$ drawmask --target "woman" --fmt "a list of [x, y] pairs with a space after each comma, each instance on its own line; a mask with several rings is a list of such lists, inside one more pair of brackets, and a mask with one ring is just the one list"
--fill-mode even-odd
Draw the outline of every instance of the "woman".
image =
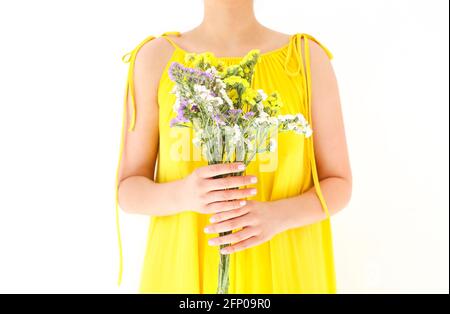
[[[259, 23], [254, 14], [252, 0], [204, 0], [204, 20], [199, 26], [185, 33], [171, 32], [157, 37], [149, 37], [123, 58], [130, 66], [125, 100], [123, 133], [117, 177], [116, 204], [126, 212], [151, 216], [146, 253], [142, 271], [140, 293], [215, 293], [217, 286], [218, 244], [231, 244], [220, 254], [230, 254], [230, 293], [336, 293], [332, 240], [329, 217], [345, 207], [350, 200], [352, 181], [337, 83], [330, 61], [332, 54], [312, 36], [304, 33], [288, 35], [268, 29]], [[182, 62], [187, 52], [212, 52], [226, 64], [237, 63], [249, 51], [256, 48], [261, 51], [261, 58], [255, 70], [254, 84], [259, 88], [278, 91], [284, 104], [280, 113], [302, 113], [309, 121], [313, 129], [313, 136], [307, 139], [294, 134], [279, 134], [276, 169], [264, 172], [263, 161], [257, 159], [248, 165], [243, 176], [215, 180], [216, 175], [241, 171], [243, 166], [238, 163], [207, 166], [205, 162], [194, 158], [189, 147], [180, 158], [174, 158], [174, 149], [179, 143], [179, 134], [169, 127], [174, 97], [170, 92], [173, 86], [167, 72], [169, 64], [175, 61]], [[230, 235], [218, 237], [218, 232], [240, 229]]]

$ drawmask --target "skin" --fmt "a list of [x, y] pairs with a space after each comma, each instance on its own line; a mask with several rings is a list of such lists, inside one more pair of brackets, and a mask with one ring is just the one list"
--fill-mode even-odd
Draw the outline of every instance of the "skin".
[[[274, 201], [262, 202], [244, 199], [258, 192], [244, 186], [255, 183], [256, 177], [248, 176], [213, 179], [216, 175], [242, 171], [238, 163], [200, 167], [183, 179], [165, 183], [154, 183], [154, 173], [158, 147], [158, 115], [157, 90], [160, 76], [174, 49], [164, 38], [157, 38], [142, 47], [137, 55], [134, 74], [137, 111], [139, 115], [134, 132], [126, 132], [124, 152], [119, 175], [119, 205], [126, 213], [160, 216], [177, 214], [193, 208], [200, 214], [211, 214], [211, 224], [205, 227], [205, 233], [217, 233], [243, 228], [227, 236], [211, 238], [209, 245], [232, 244], [221, 252], [227, 254], [243, 250], [270, 240], [274, 235], [287, 230], [319, 222], [327, 218], [313, 187], [301, 195]], [[310, 40], [312, 87], [312, 118], [314, 122], [314, 148], [321, 189], [331, 216], [345, 207], [350, 200], [352, 191], [352, 179], [337, 81], [329, 58], [320, 46]], [[198, 52], [208, 50], [219, 56], [241, 56], [256, 46], [262, 52], [274, 50], [288, 43], [289, 35], [270, 30], [259, 23], [254, 14], [252, 0], [204, 0], [204, 19], [199, 26], [172, 39], [186, 51]], [[231, 187], [241, 187], [237, 190], [224, 190]], [[173, 191], [185, 191], [180, 194]]]

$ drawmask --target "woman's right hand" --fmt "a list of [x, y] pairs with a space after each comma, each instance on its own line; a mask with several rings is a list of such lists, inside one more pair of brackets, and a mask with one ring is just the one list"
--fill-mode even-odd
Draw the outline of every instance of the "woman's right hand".
[[203, 214], [212, 214], [223, 211], [238, 209], [246, 205], [244, 198], [254, 196], [257, 192], [255, 188], [231, 189], [253, 184], [257, 182], [257, 176], [230, 176], [222, 178], [213, 178], [216, 176], [241, 172], [245, 170], [245, 164], [237, 162], [235, 163], [229, 163], [210, 165], [198, 168], [192, 172], [189, 176], [183, 179], [183, 190], [177, 192], [183, 194], [183, 207]]

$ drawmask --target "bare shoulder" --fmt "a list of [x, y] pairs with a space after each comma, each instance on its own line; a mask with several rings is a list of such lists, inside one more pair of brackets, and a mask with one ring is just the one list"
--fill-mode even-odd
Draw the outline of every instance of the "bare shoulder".
[[[319, 83], [326, 88], [336, 84], [336, 79], [333, 67], [330, 56], [323, 46], [320, 43], [313, 39], [308, 38], [308, 44], [310, 59], [310, 66], [312, 78], [316, 90]], [[303, 36], [301, 40], [302, 51], [305, 51], [305, 40]], [[303, 54], [303, 61], [306, 62], [305, 57]]]
[[[309, 50], [311, 58], [311, 62], [316, 62], [324, 64], [330, 64], [331, 59], [324, 47], [315, 40], [309, 38], [308, 41]], [[305, 48], [304, 37], [301, 40], [302, 49], [304, 49]]]
[[144, 44], [138, 51], [136, 55], [135, 66], [135, 72], [137, 76], [140, 73], [147, 73], [145, 75], [158, 80], [165, 66], [169, 60], [172, 54], [174, 49], [172, 45], [165, 39], [161, 37], [158, 37]]

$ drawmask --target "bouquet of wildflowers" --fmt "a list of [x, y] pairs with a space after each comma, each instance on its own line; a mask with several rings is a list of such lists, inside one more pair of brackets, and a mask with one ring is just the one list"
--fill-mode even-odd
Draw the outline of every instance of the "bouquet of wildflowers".
[[[256, 154], [275, 150], [276, 144], [271, 135], [278, 132], [292, 131], [307, 137], [311, 136], [312, 130], [302, 114], [290, 115], [279, 115], [279, 111], [282, 104], [279, 94], [275, 91], [268, 95], [261, 89], [257, 90], [252, 87], [252, 80], [256, 65], [260, 57], [259, 50], [252, 50], [237, 64], [226, 66], [210, 52], [198, 54], [194, 53], [186, 54], [185, 65], [175, 62], [171, 64], [169, 71], [170, 79], [176, 83], [172, 92], [177, 96], [173, 109], [177, 116], [170, 121], [170, 127], [190, 127], [194, 129], [193, 143], [201, 149], [203, 155], [209, 164], [236, 162], [242, 162], [247, 166]], [[220, 254], [219, 279], [217, 293], [228, 293], [229, 277], [229, 255]], [[232, 233], [230, 231], [221, 233], [220, 236]], [[228, 245], [220, 245], [221, 249]], [[233, 175], [242, 175], [238, 173]]]

